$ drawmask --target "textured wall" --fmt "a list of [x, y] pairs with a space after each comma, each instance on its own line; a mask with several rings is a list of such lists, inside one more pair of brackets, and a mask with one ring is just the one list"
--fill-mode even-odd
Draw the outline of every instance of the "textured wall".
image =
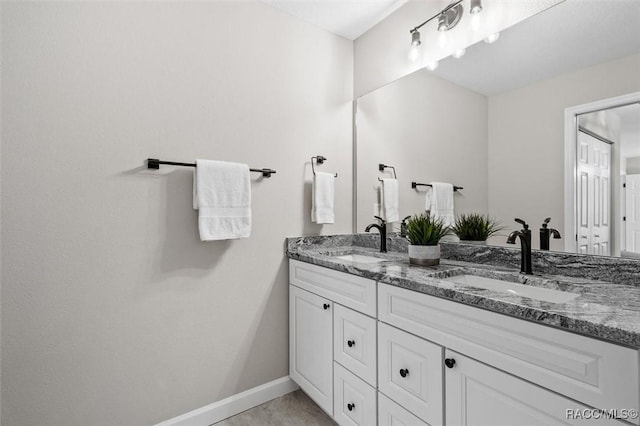
[[[2, 421], [3, 425], [133, 425], [159, 422], [288, 374], [287, 273], [284, 246], [285, 236], [351, 231], [351, 145], [352, 43], [255, 2], [139, 3], [105, 2], [2, 2], [2, 35]], [[197, 214], [191, 209], [192, 169], [165, 167], [158, 171], [146, 171], [143, 160], [152, 157], [185, 162], [200, 158], [245, 162], [254, 167], [272, 167], [278, 174], [262, 181], [253, 173], [253, 228], [251, 239], [203, 244], [197, 237]], [[324, 169], [338, 172], [336, 225], [316, 226], [309, 221], [309, 157], [319, 154], [329, 157]]]

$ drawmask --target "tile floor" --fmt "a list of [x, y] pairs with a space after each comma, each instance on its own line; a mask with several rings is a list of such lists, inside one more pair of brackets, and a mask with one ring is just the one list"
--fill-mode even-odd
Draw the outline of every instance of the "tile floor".
[[333, 426], [337, 424], [329, 417], [307, 396], [302, 391], [298, 390], [263, 404], [220, 422], [214, 424], [217, 426], [329, 426]]

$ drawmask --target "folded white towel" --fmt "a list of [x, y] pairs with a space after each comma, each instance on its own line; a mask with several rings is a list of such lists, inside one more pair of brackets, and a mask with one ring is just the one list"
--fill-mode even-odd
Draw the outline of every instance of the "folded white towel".
[[335, 176], [329, 173], [317, 172], [314, 175], [312, 186], [312, 199], [311, 220], [316, 223], [321, 224], [334, 224], [334, 196]]
[[388, 223], [399, 222], [398, 194], [398, 183], [397, 179], [384, 178], [386, 179], [382, 179], [382, 218]]
[[198, 159], [196, 162], [197, 166], [194, 172], [194, 186], [193, 199], [194, 209], [199, 210], [199, 231], [201, 241], [208, 241], [242, 238], [249, 238], [251, 229], [251, 192], [249, 167], [245, 164]]
[[454, 196], [453, 185], [449, 183], [431, 182], [432, 187], [430, 193], [431, 206], [430, 210], [432, 215], [436, 218], [441, 218], [446, 226], [451, 226], [455, 223], [454, 206]]

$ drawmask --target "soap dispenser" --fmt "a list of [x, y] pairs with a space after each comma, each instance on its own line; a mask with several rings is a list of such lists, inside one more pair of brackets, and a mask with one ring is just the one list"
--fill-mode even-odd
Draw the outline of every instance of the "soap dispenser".
[[560, 233], [556, 229], [548, 228], [548, 224], [552, 218], [546, 218], [543, 223], [540, 229], [540, 250], [549, 250], [550, 246], [550, 238], [552, 234], [554, 239], [560, 239], [561, 237]]

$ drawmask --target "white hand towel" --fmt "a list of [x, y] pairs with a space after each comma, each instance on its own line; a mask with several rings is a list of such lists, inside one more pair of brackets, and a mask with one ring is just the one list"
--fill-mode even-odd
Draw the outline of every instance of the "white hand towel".
[[249, 238], [251, 229], [251, 192], [249, 168], [246, 164], [197, 159], [196, 162], [197, 166], [194, 172], [194, 209], [199, 210], [199, 232], [201, 241], [209, 241], [242, 238]]
[[398, 181], [395, 179], [390, 179], [386, 178], [382, 180], [382, 218], [388, 223], [399, 222], [398, 194]]
[[312, 185], [312, 199], [311, 220], [316, 223], [321, 224], [334, 224], [334, 191], [335, 179], [333, 174], [321, 172], [315, 172]]
[[449, 183], [432, 182], [431, 201], [431, 213], [434, 217], [443, 219], [446, 226], [451, 226], [455, 223], [453, 185]]

